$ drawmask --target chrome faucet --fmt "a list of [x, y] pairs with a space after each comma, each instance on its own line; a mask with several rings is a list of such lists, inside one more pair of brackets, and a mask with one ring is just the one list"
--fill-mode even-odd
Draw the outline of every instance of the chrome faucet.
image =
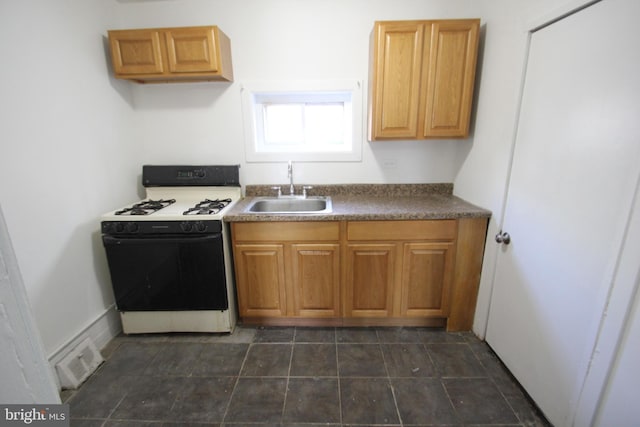
[[289, 161], [288, 164], [288, 176], [290, 184], [290, 193], [288, 193], [292, 196], [294, 196], [294, 190], [295, 192], [293, 181], [293, 166], [292, 161]]

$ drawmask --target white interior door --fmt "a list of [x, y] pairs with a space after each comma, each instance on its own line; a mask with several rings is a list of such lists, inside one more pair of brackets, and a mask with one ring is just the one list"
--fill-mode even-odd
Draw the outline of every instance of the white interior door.
[[634, 0], [604, 0], [532, 33], [507, 202], [502, 227], [511, 236], [511, 244], [502, 246], [498, 256], [486, 339], [554, 425], [558, 427], [571, 425], [576, 404], [584, 380], [624, 237], [640, 166], [640, 62], [637, 24], [638, 6]]

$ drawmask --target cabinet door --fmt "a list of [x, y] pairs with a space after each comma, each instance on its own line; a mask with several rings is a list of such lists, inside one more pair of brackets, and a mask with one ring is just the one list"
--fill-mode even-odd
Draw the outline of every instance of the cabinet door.
[[431, 28], [431, 35], [425, 43], [430, 43], [430, 47], [425, 50], [425, 64], [423, 70], [423, 85], [426, 89], [424, 108], [424, 121], [422, 137], [464, 137], [468, 136], [474, 84], [479, 30], [479, 20], [452, 20], [448, 21], [433, 21]]
[[210, 27], [192, 27], [190, 28], [173, 28], [166, 31], [165, 35], [167, 47], [168, 61], [168, 66], [171, 73], [217, 72], [219, 70], [218, 55], [215, 37], [214, 28]]
[[292, 249], [292, 263], [294, 315], [304, 317], [340, 317], [340, 277], [339, 244], [293, 244]]
[[163, 67], [159, 32], [154, 30], [122, 30], [118, 31], [109, 31], [109, 39], [115, 75], [156, 74], [161, 74], [163, 71]]
[[281, 317], [286, 315], [285, 273], [284, 266], [284, 247], [280, 244], [237, 244], [234, 248], [234, 259], [236, 266], [236, 276], [240, 317]]
[[396, 244], [352, 244], [348, 246], [347, 277], [345, 287], [345, 317], [391, 317], [393, 309], [393, 293], [396, 274], [395, 269], [398, 248]]
[[373, 42], [374, 46], [372, 70], [373, 93], [371, 99], [370, 139], [399, 138], [417, 139], [418, 135], [418, 121], [419, 113], [421, 72], [425, 34], [425, 23], [418, 21], [404, 21], [400, 22], [380, 22], [376, 23]]
[[453, 242], [440, 242], [436, 243], [404, 243], [403, 270], [401, 285], [402, 293], [401, 316], [438, 316], [447, 317], [449, 309], [450, 291], [453, 273], [453, 262], [454, 246]]

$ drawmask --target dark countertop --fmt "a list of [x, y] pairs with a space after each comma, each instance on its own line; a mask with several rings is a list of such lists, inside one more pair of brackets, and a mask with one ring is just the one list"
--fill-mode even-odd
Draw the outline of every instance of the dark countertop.
[[[331, 196], [333, 207], [332, 213], [304, 214], [257, 214], [244, 212], [255, 196], [274, 196], [270, 186], [247, 186], [245, 198], [237, 203], [225, 216], [226, 222], [286, 221], [330, 221], [353, 220], [416, 220], [433, 219], [486, 218], [491, 217], [491, 212], [467, 202], [452, 194], [453, 184], [357, 184], [353, 185], [315, 185], [308, 195]], [[296, 186], [296, 195], [301, 191], [301, 186]], [[283, 191], [287, 192], [288, 186], [282, 185]]]

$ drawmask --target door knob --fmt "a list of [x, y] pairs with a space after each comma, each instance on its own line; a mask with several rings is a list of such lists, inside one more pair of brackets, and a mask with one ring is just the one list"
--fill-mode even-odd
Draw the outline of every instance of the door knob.
[[510, 242], [510, 235], [506, 232], [502, 232], [502, 230], [500, 230], [496, 235], [494, 240], [498, 243], [508, 245]]

